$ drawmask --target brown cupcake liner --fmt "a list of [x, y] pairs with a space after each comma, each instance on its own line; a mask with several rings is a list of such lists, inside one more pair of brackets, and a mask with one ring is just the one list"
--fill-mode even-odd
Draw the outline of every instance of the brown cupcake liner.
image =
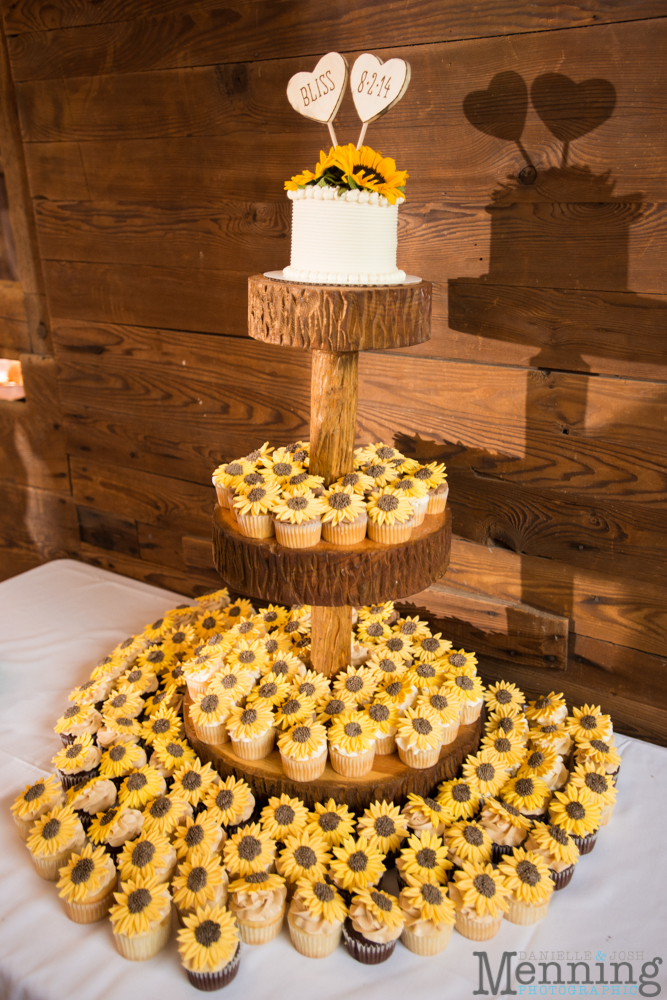
[[599, 830], [595, 830], [594, 832], [583, 837], [572, 834], [571, 837], [579, 849], [580, 856], [591, 853], [595, 846]]
[[575, 869], [575, 865], [572, 865], [560, 872], [555, 872], [554, 870], [550, 870], [550, 875], [554, 885], [554, 891], [556, 891], [564, 888], [571, 882]]
[[513, 852], [513, 847], [509, 845], [503, 845], [492, 843], [492, 855], [491, 857], [492, 863], [497, 864], [506, 856], [511, 856]]
[[238, 971], [240, 960], [240, 944], [239, 942], [234, 956], [227, 965], [220, 970], [212, 973], [197, 973], [186, 969], [186, 974], [189, 981], [197, 990], [210, 992], [215, 991], [229, 984], [236, 976]]
[[389, 959], [395, 949], [396, 941], [384, 943], [376, 943], [368, 940], [353, 928], [351, 919], [347, 916], [342, 930], [344, 942], [348, 952], [354, 959], [363, 964], [370, 965], [379, 964]]
[[60, 779], [63, 791], [67, 791], [79, 784], [82, 784], [95, 777], [99, 776], [99, 766], [88, 771], [75, 774], [68, 774], [57, 768], [58, 776]]

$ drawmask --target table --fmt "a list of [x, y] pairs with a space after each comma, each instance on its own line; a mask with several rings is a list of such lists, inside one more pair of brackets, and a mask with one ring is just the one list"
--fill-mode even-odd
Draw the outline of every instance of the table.
[[[0, 1000], [190, 1000], [199, 995], [189, 984], [178, 961], [174, 940], [163, 954], [146, 963], [125, 962], [115, 951], [109, 921], [82, 927], [66, 919], [54, 886], [35, 874], [23, 842], [18, 838], [8, 807], [25, 785], [52, 771], [50, 760], [61, 743], [51, 727], [67, 704], [67, 693], [87, 677], [94, 664], [124, 637], [184, 600], [181, 596], [72, 560], [57, 560], [0, 583]], [[448, 949], [440, 956], [421, 960], [398, 944], [394, 956], [385, 965], [366, 967], [355, 962], [343, 948], [320, 962], [303, 958], [292, 948], [287, 931], [265, 947], [244, 946], [238, 978], [225, 989], [225, 1000], [461, 1000], [479, 991], [485, 953], [492, 976], [496, 978], [504, 953], [513, 952], [511, 986], [517, 995], [615, 995], [613, 962], [630, 961], [618, 969], [618, 995], [655, 995], [654, 978], [638, 982], [644, 964], [659, 956], [667, 960], [667, 889], [665, 877], [664, 831], [667, 829], [667, 807], [664, 794], [667, 750], [625, 736], [617, 740], [623, 760], [618, 799], [611, 825], [603, 829], [594, 852], [580, 861], [571, 886], [554, 895], [547, 918], [530, 929], [505, 923], [497, 937], [479, 945], [454, 933]], [[607, 985], [570, 985], [570, 981], [585, 980], [583, 965], [572, 974], [569, 963], [587, 959], [593, 984], [605, 978]], [[552, 961], [561, 967], [564, 985], [539, 985], [557, 978], [554, 964], [544, 976], [538, 963]], [[656, 975], [663, 990], [667, 985], [666, 965], [645, 968], [645, 978]], [[535, 994], [530, 986], [530, 969], [521, 965], [518, 981], [514, 973], [517, 963], [532, 960], [535, 965]], [[481, 987], [492, 995], [486, 971]], [[497, 992], [506, 990], [506, 971]], [[631, 967], [634, 983], [625, 984]]]

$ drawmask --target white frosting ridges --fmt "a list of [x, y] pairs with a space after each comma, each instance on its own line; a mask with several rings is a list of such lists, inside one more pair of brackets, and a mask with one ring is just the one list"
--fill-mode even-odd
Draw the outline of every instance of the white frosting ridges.
[[337, 188], [312, 186], [287, 193], [293, 203], [291, 256], [290, 265], [282, 271], [287, 280], [333, 284], [368, 285], [402, 283], [407, 275], [396, 266], [398, 205], [390, 205], [384, 196], [362, 190], [339, 192]]

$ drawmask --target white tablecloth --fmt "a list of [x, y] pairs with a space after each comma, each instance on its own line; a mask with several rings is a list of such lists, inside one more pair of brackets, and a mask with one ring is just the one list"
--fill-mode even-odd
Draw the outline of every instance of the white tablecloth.
[[[61, 744], [51, 728], [67, 703], [67, 694], [116, 643], [182, 600], [178, 595], [77, 562], [64, 560], [44, 565], [0, 584], [0, 776], [1, 782], [0, 831], [0, 997], [15, 1000], [176, 1000], [198, 996], [181, 970], [174, 942], [154, 960], [135, 964], [123, 960], [115, 951], [109, 921], [85, 927], [69, 922], [61, 908], [54, 885], [38, 878], [9, 813], [10, 803], [25, 785], [52, 771], [50, 760]], [[479, 952], [487, 952], [490, 970], [495, 976], [504, 952], [517, 952], [514, 965], [521, 960], [560, 962], [564, 984], [573, 980], [568, 962], [588, 957], [592, 981], [615, 979], [611, 962], [630, 958], [635, 981], [639, 980], [642, 964], [658, 956], [667, 958], [666, 848], [665, 749], [624, 737], [617, 738], [623, 761], [617, 806], [611, 825], [602, 830], [595, 850], [580, 861], [570, 887], [554, 894], [547, 918], [531, 929], [505, 923], [493, 941], [477, 944], [455, 933], [447, 950], [438, 957], [423, 959], [411, 954], [399, 943], [390, 961], [374, 968], [357, 964], [342, 947], [330, 958], [316, 962], [302, 957], [291, 947], [287, 930], [271, 944], [256, 948], [244, 946], [239, 974], [224, 993], [226, 1000], [302, 1000], [355, 1000], [455, 1000], [470, 997], [479, 989]], [[535, 995], [615, 995], [613, 985], [536, 986]], [[620, 996], [637, 993], [640, 983], [619, 986]], [[532, 995], [532, 987], [511, 980], [519, 995]], [[667, 987], [667, 969], [662, 964], [656, 981]], [[625, 985], [629, 969], [621, 966], [618, 979]], [[638, 995], [655, 996], [655, 991], [642, 989]], [[579, 966], [573, 979], [585, 979]], [[556, 978], [553, 965], [545, 978]], [[604, 961], [604, 976], [595, 962]], [[538, 963], [536, 983], [543, 977]]]

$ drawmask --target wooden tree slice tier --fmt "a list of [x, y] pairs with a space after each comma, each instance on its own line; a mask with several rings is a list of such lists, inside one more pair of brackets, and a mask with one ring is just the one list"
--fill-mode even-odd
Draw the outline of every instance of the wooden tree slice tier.
[[321, 285], [274, 280], [263, 275], [249, 277], [248, 326], [251, 338], [279, 345], [332, 352], [348, 352], [406, 347], [429, 341], [431, 334], [431, 312], [432, 284], [424, 280], [417, 284], [386, 286], [345, 286]]
[[461, 727], [456, 740], [441, 749], [440, 759], [433, 767], [422, 770], [413, 769], [402, 763], [396, 753], [375, 758], [373, 769], [367, 776], [360, 778], [347, 778], [335, 772], [328, 761], [322, 777], [314, 781], [298, 782], [290, 779], [283, 773], [279, 751], [275, 750], [265, 759], [257, 761], [242, 760], [234, 753], [230, 742], [217, 747], [198, 741], [188, 714], [190, 700], [186, 694], [184, 705], [185, 730], [188, 740], [202, 761], [209, 761], [222, 777], [234, 776], [246, 780], [259, 802], [284, 794], [301, 799], [311, 810], [316, 802], [326, 802], [330, 797], [358, 813], [367, 808], [372, 801], [385, 799], [402, 805], [410, 793], [426, 796], [432, 793], [440, 782], [457, 776], [466, 757], [477, 751], [481, 739], [482, 721]]
[[241, 534], [235, 517], [228, 509], [217, 506], [214, 513], [213, 526], [214, 558], [218, 572], [227, 585], [235, 591], [277, 604], [307, 604], [328, 607], [357, 606], [397, 599], [421, 592], [445, 574], [448, 565], [451, 541], [451, 516], [448, 507], [443, 514], [427, 515], [423, 524], [413, 530], [411, 538], [407, 542], [393, 546], [376, 543], [367, 538], [357, 545], [344, 547], [322, 541], [308, 549], [293, 549], [280, 545], [274, 537], [267, 539], [248, 538]]

